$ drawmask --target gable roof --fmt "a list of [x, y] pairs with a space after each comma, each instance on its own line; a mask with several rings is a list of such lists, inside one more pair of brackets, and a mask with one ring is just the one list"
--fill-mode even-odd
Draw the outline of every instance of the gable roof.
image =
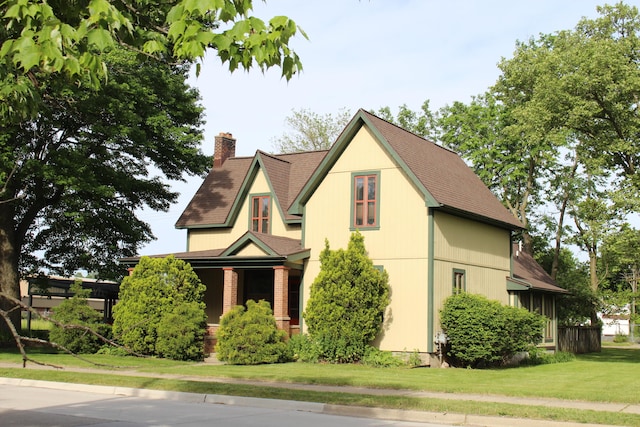
[[253, 181], [259, 170], [263, 170], [275, 200], [275, 205], [287, 223], [301, 221], [303, 207], [336, 161], [348, 146], [352, 138], [363, 126], [367, 126], [379, 142], [423, 195], [427, 206], [444, 210], [457, 215], [465, 216], [513, 230], [523, 228], [523, 224], [512, 215], [456, 153], [405, 130], [361, 109], [356, 114], [329, 151], [315, 151], [274, 155], [258, 150], [253, 157], [236, 157], [227, 159], [221, 166], [212, 169], [176, 223], [176, 228], [228, 227], [232, 226]]
[[513, 249], [513, 277], [509, 278], [508, 287], [512, 290], [535, 290], [559, 293], [568, 293], [568, 291], [558, 286], [548, 273], [542, 267], [531, 255], [519, 249], [518, 244], [514, 244]]
[[240, 204], [246, 195], [258, 171], [263, 170], [275, 199], [275, 206], [281, 213], [286, 222], [300, 221], [300, 216], [288, 212], [290, 204], [314, 170], [324, 157], [328, 151], [318, 151], [273, 155], [258, 150], [254, 157], [236, 157], [227, 159], [222, 165], [211, 170], [175, 224], [176, 228], [224, 227], [233, 225], [236, 216], [241, 208]]
[[468, 216], [509, 229], [523, 229], [523, 224], [509, 212], [473, 171], [456, 153], [403, 129], [361, 109], [357, 113], [339, 137], [291, 206], [290, 213], [301, 214], [302, 209], [329, 170], [344, 151], [355, 134], [364, 126], [368, 127], [379, 142], [423, 195], [427, 206], [440, 209], [464, 216]]

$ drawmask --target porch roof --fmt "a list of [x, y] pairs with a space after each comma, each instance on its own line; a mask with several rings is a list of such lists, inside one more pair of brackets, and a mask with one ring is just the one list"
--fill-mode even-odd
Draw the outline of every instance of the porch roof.
[[[226, 248], [152, 255], [149, 257], [162, 258], [170, 255], [190, 263], [193, 267], [208, 268], [235, 267], [253, 268], [286, 265], [297, 268], [301, 260], [309, 257], [310, 250], [302, 248], [301, 240], [248, 231]], [[240, 255], [241, 251], [249, 245], [257, 246], [264, 254], [256, 255]], [[121, 264], [133, 267], [139, 262], [141, 256], [120, 259]]]
[[513, 272], [512, 277], [507, 277], [507, 290], [518, 290], [522, 291], [533, 290], [557, 293], [570, 293], [565, 289], [559, 287], [551, 277], [535, 260], [532, 256], [524, 252], [514, 245], [513, 266]]

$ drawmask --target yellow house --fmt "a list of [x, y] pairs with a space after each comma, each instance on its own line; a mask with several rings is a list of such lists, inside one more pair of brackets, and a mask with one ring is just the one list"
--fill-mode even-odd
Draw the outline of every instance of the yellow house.
[[[381, 333], [375, 343], [380, 349], [394, 351], [418, 351], [426, 356], [435, 353], [435, 338], [440, 329], [439, 314], [443, 301], [454, 292], [464, 291], [481, 294], [506, 304], [518, 305], [537, 310], [549, 317], [549, 327], [545, 334], [545, 346], [556, 346], [555, 293], [562, 292], [535, 262], [512, 245], [512, 233], [522, 228], [522, 224], [510, 214], [460, 157], [453, 152], [406, 131], [360, 109], [329, 150], [277, 155], [259, 151], [252, 157], [235, 157], [235, 141], [230, 133], [216, 136], [213, 168], [177, 222], [175, 227], [187, 230], [187, 252], [173, 254], [191, 263], [207, 287], [205, 299], [209, 324], [210, 349], [220, 317], [232, 307], [249, 299], [265, 299], [271, 303], [278, 326], [292, 334], [304, 331], [303, 312], [312, 284], [320, 269], [319, 254], [327, 238], [332, 248], [346, 247], [351, 233], [357, 229], [363, 234], [369, 257], [389, 274], [391, 298]], [[122, 262], [134, 264], [137, 259], [131, 258]]]

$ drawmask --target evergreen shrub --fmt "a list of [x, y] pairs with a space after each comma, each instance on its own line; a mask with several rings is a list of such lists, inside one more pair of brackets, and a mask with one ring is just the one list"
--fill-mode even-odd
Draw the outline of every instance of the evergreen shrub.
[[269, 302], [262, 300], [258, 302], [249, 299], [246, 304], [246, 308], [242, 306], [236, 306], [223, 316], [220, 321], [220, 326], [217, 333], [216, 356], [221, 361], [236, 365], [251, 365], [286, 362], [292, 360], [292, 355], [286, 341], [287, 333], [278, 329]]
[[357, 230], [351, 236], [347, 249], [330, 250], [328, 240], [325, 244], [325, 248], [320, 254], [321, 269], [311, 287], [309, 300], [303, 316], [307, 323], [310, 339], [318, 346], [320, 359], [334, 363], [348, 363], [361, 361], [369, 345], [381, 330], [384, 318], [384, 313], [389, 302], [388, 274], [374, 266], [366, 251], [363, 237]]
[[204, 356], [204, 338], [206, 322], [205, 306], [203, 300], [203, 295], [206, 288], [188, 263], [170, 256], [165, 258], [142, 257], [130, 276], [125, 277], [120, 287], [119, 301], [114, 307], [113, 314], [114, 318], [113, 331], [115, 337], [124, 345], [136, 353], [155, 356], [162, 356], [180, 360], [202, 360]]

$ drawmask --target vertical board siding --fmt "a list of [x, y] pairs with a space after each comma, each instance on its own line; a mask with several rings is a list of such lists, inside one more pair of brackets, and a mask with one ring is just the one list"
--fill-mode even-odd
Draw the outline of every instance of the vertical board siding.
[[428, 220], [424, 197], [410, 184], [402, 170], [376, 141], [368, 129], [364, 126], [356, 135], [319, 185], [305, 207], [305, 236], [304, 247], [312, 250], [305, 269], [303, 299], [306, 307], [311, 286], [320, 269], [319, 254], [328, 238], [331, 249], [346, 248], [351, 234], [352, 172], [376, 172], [380, 175], [379, 200], [380, 206], [379, 229], [374, 230], [360, 229], [369, 256], [375, 265], [381, 265], [388, 272], [391, 289], [391, 302], [385, 315], [384, 329], [376, 344], [383, 350], [402, 351], [427, 350], [427, 292]]
[[441, 330], [440, 315], [445, 299], [453, 294], [453, 279], [452, 272], [456, 269], [465, 271], [465, 288], [466, 292], [485, 295], [490, 299], [499, 301], [503, 304], [509, 304], [509, 295], [506, 289], [506, 277], [510, 275], [510, 231], [440, 212], [436, 212], [435, 216], [434, 245], [434, 331]]

